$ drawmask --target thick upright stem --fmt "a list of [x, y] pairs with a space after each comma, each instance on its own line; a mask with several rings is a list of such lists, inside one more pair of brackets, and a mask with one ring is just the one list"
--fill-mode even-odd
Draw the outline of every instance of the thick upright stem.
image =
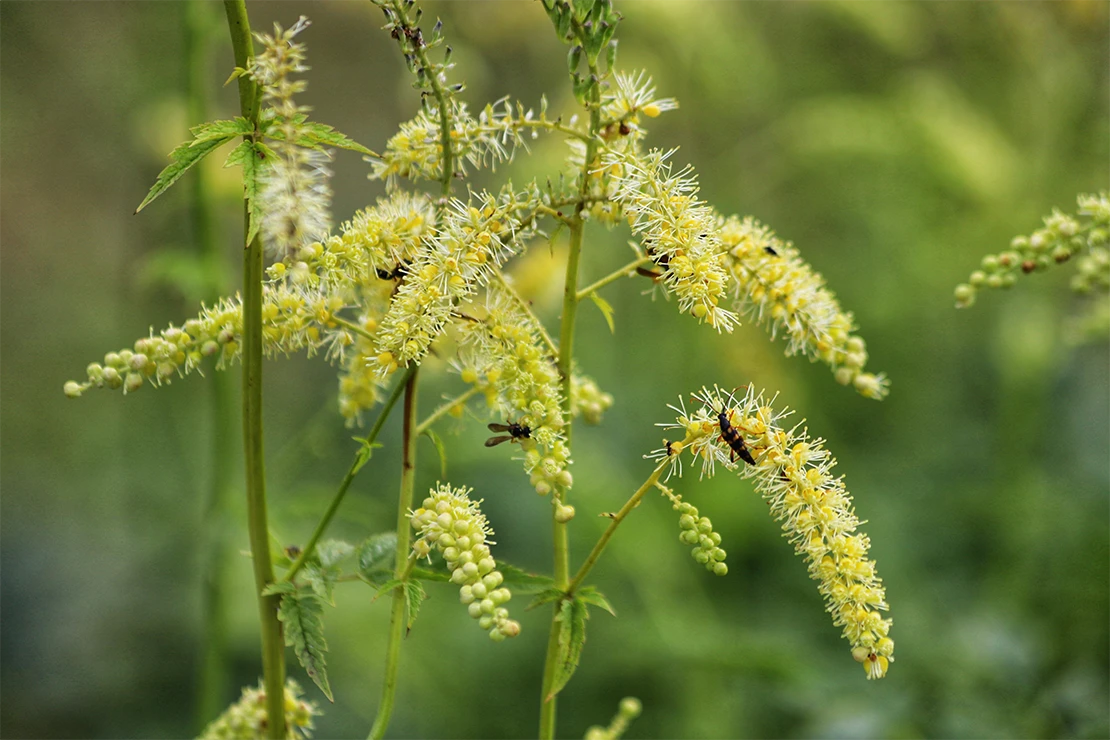
[[[244, 254], [243, 270], [242, 395], [247, 504], [250, 544], [261, 627], [263, 676], [266, 695], [268, 738], [285, 738], [284, 691], [285, 672], [282, 627], [278, 619], [279, 595], [264, 596], [262, 592], [274, 579], [270, 553], [264, 470], [262, 412], [262, 311], [263, 250], [260, 238], [256, 237], [248, 244]], [[235, 55], [236, 66], [245, 68], [254, 52], [244, 0], [225, 0], [224, 4]], [[258, 129], [260, 100], [258, 88], [247, 75], [239, 76], [240, 107], [244, 117]], [[249, 224], [249, 214], [244, 204], [245, 231]]]
[[[350, 485], [364, 463], [363, 452], [360, 450], [324, 514], [297, 559], [284, 574], [281, 580], [289, 583], [313, 555], [317, 544], [337, 511]], [[415, 365], [407, 370], [386, 401], [373, 426], [364, 441], [364, 445], [369, 446], [374, 444], [381, 430], [400, 396], [402, 390], [407, 390], [409, 381], [418, 369]]]
[[[571, 224], [569, 249], [564, 288], [564, 297], [560, 331], [558, 368], [561, 376], [563, 413], [565, 421], [565, 433], [568, 446], [571, 442], [571, 388], [574, 334], [578, 301], [578, 269], [583, 240], [584, 224], [582, 213], [586, 206], [589, 189], [589, 172], [597, 152], [597, 134], [600, 121], [600, 110], [596, 90], [590, 109], [590, 126], [579, 189], [579, 198]], [[559, 645], [558, 641], [559, 625], [557, 618], [559, 610], [557, 605], [553, 612], [545, 663], [542, 691], [539, 737], [543, 740], [554, 739], [556, 722], [556, 696], [549, 699], [558, 663]], [[565, 589], [569, 581], [569, 538], [566, 524], [554, 516], [560, 501], [553, 501], [554, 578], [558, 588]], [[590, 73], [597, 76], [597, 69], [591, 64]], [[565, 498], [565, 491], [558, 491], [556, 495]]]
[[[402, 470], [397, 519], [397, 541], [395, 557], [395, 579], [406, 580], [410, 572], [409, 555], [411, 532], [408, 516], [412, 506], [415, 481], [416, 427], [416, 411], [417, 373], [413, 372], [405, 387], [403, 418], [403, 445]], [[406, 592], [402, 586], [393, 590], [390, 626], [382, 693], [377, 715], [370, 731], [369, 738], [375, 740], [383, 737], [390, 721], [395, 698], [400, 649], [405, 627]]]

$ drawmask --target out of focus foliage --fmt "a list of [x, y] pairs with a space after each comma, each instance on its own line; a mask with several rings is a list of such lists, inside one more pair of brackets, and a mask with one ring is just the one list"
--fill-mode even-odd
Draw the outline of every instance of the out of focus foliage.
[[[620, 617], [596, 616], [582, 664], [561, 705], [561, 733], [573, 737], [608, 719], [622, 696], [639, 696], [644, 710], [627, 737], [1106, 737], [1108, 722], [1110, 372], [1105, 343], [1070, 350], [1059, 335], [1060, 318], [1071, 313], [1066, 274], [1035, 275], [969, 313], [952, 309], [952, 289], [979, 260], [1039, 225], [1041, 215], [1108, 186], [1110, 7], [1103, 1], [1049, 3], [900, 2], [624, 3], [621, 66], [646, 67], [682, 107], [655, 124], [651, 142], [678, 145], [700, 174], [705, 197], [727, 212], [752, 213], [797, 245], [857, 317], [873, 360], [894, 381], [890, 398], [877, 405], [831, 383], [824, 368], [786, 357], [756, 327], [719, 337], [639, 295], [647, 281], [622, 281], [607, 292], [619, 330], [614, 341], [601, 314], [583, 307], [578, 355], [616, 402], [602, 426], [576, 430], [576, 504], [583, 523], [572, 544], [580, 563], [594, 513], [615, 510], [649, 469], [639, 455], [660, 444], [654, 424], [682, 390], [716, 382], [777, 387], [837, 452], [881, 562], [899, 638], [898, 669], [881, 683], [866, 682], [819, 608], [819, 597], [751, 488], [733, 479], [683, 484], [683, 495], [711, 517], [729, 552], [729, 575], [714, 579], [676, 542], [671, 507], [648, 500], [628, 519], [595, 574]], [[194, 311], [193, 298], [142, 281], [191, 248], [184, 188], [135, 217], [130, 214], [186, 129], [181, 58], [183, 3], [42, 4], [15, 0], [0, 5], [3, 373], [2, 651], [0, 733], [6, 736], [176, 737], [199, 730], [190, 708], [199, 661], [200, 517], [207, 453], [206, 381], [195, 377], [160, 392], [65, 402], [60, 385], [106, 348]], [[483, 633], [461, 627], [454, 589], [432, 590], [403, 652], [394, 735], [517, 737], [535, 727], [547, 613], [523, 613], [522, 636], [493, 650]], [[304, 540], [355, 449], [335, 410], [333, 369], [296, 359], [267, 369], [268, 475], [276, 533], [286, 545]], [[310, 103], [322, 119], [376, 150], [418, 104], [402, 62], [368, 5], [312, 5]], [[428, 14], [443, 16], [469, 102], [548, 95], [554, 110], [569, 104], [562, 49], [538, 3], [428, 3]], [[328, 624], [335, 703], [316, 724], [321, 737], [362, 737], [376, 705], [388, 610], [363, 587], [340, 585]], [[465, 418], [447, 442], [451, 479], [474, 486], [509, 561], [546, 570], [550, 532], [548, 507], [503, 459], [482, 447], [479, 421]], [[388, 435], [372, 474], [358, 479], [333, 534], [354, 539], [392, 527], [397, 443]], [[257, 636], [248, 561], [230, 561], [235, 687], [257, 682]], [[350, 157], [336, 162], [334, 213], [342, 219], [381, 193]], [[220, 87], [232, 63], [220, 14], [213, 9], [211, 81], [215, 113], [235, 112], [234, 89]], [[603, 274], [628, 258], [620, 234], [588, 233], [582, 279]], [[235, 174], [218, 172], [229, 265], [235, 265], [241, 236]], [[565, 145], [542, 139], [512, 167], [514, 178], [558, 165]], [[518, 279], [537, 285], [559, 272], [560, 253], [534, 249]], [[251, 4], [254, 25], [290, 24], [306, 9], [297, 3]], [[418, 486], [435, 482], [439, 461], [430, 445], [423, 449]], [[246, 540], [242, 510], [231, 510], [226, 526], [237, 544]], [[445, 685], [445, 667], [466, 666], [471, 679]], [[550, 318], [557, 310], [557, 290], [535, 310]]]

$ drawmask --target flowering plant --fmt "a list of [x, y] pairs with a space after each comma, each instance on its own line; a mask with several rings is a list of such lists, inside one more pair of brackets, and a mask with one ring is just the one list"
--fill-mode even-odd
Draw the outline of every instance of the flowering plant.
[[[675, 165], [676, 151], [644, 148], [648, 121], [679, 106], [673, 98], [659, 97], [648, 73], [619, 71], [615, 35], [620, 17], [608, 0], [543, 0], [543, 7], [568, 50], [568, 73], [581, 114], [552, 117], [545, 99], [535, 108], [503, 101], [475, 113], [464, 103], [440, 22], [427, 29], [413, 0], [376, 0], [420, 91], [421, 109], [376, 153], [317, 121], [294, 98], [304, 90], [306, 20], [257, 38], [262, 50], [255, 55], [242, 2], [228, 1], [243, 116], [196, 126], [192, 140], [176, 148], [140, 210], [218, 146], [241, 138], [226, 164], [242, 166], [246, 215], [244, 290], [88, 366], [84, 380], [65, 383], [70, 398], [97, 387], [132, 392], [200, 371], [209, 357], [219, 370], [238, 360], [243, 364], [248, 506], [253, 564], [263, 635], [263, 684], [208, 729], [212, 737], [307, 733], [316, 709], [285, 684], [284, 646], [290, 646], [307, 674], [330, 700], [322, 614], [340, 580], [361, 579], [391, 599], [391, 623], [382, 699], [370, 735], [383, 737], [393, 708], [402, 636], [414, 625], [428, 583], [451, 581], [468, 613], [498, 643], [522, 631], [505, 606], [515, 592], [534, 594], [532, 605], [553, 605], [542, 683], [540, 737], [555, 736], [556, 698], [574, 674], [583, 652], [589, 607], [613, 610], [605, 596], [585, 581], [622, 522], [650, 490], [660, 490], [678, 512], [679, 539], [712, 574], [726, 575], [726, 552], [708, 517], [666, 485], [691, 458], [706, 478], [725, 468], [752, 482], [808, 568], [867, 679], [883, 678], [894, 656], [885, 594], [842, 477], [833, 477], [834, 457], [804, 429], [762, 392], [702, 388], [677, 406], [672, 439], [647, 456], [655, 467], [619, 511], [576, 572], [571, 570], [567, 538], [578, 508], [591, 507], [588, 484], [572, 475], [574, 419], [596, 425], [615, 399], [586, 374], [588, 359], [573, 355], [578, 305], [589, 298], [611, 320], [612, 309], [599, 292], [619, 279], [642, 279], [699, 324], [726, 334], [748, 319], [785, 341], [785, 352], [827, 364], [837, 382], [877, 401], [889, 392], [886, 376], [866, 370], [868, 352], [852, 317], [798, 250], [752, 217], [724, 216], [702, 200], [693, 167]], [[379, 410], [334, 498], [306, 544], [271, 554], [261, 452], [261, 356], [320, 353], [339, 368], [339, 413], [350, 427]], [[493, 419], [488, 447], [509, 443], [537, 495], [549, 497], [554, 538], [552, 575], [531, 574], [497, 559], [490, 525], [467, 486], [440, 482], [416, 505], [415, 440], [447, 415], [461, 415], [474, 397], [481, 397]], [[355, 476], [371, 461], [379, 433], [402, 396], [402, 461], [397, 529], [356, 544], [322, 538]], [[549, 331], [513, 278], [514, 259], [565, 231], [568, 237], [559, 331]], [[510, 160], [541, 133], [566, 139], [569, 151], [559, 176], [485, 190], [459, 186], [470, 172]], [[387, 194], [337, 225], [331, 219], [328, 163], [336, 147], [364, 154]], [[627, 225], [634, 239], [632, 260], [580, 289], [579, 265], [589, 221], [614, 229]], [[420, 420], [417, 382], [429, 354], [447, 355], [464, 389]], [[595, 727], [594, 736], [617, 737], [640, 710], [637, 702], [626, 699], [609, 729]], [[266, 705], [266, 722], [238, 720], [253, 703]], [[436, 183], [438, 194], [419, 190], [421, 181]]]

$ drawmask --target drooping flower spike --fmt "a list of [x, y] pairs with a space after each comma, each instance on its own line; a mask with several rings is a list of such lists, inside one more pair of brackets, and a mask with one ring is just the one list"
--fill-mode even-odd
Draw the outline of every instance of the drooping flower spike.
[[[683, 401], [672, 407], [678, 414], [675, 421], [659, 425], [678, 430], [685, 436], [681, 443], [672, 443], [649, 456], [677, 473], [684, 451], [701, 460], [702, 476], [712, 476], [720, 465], [753, 482], [798, 554], [807, 558], [810, 576], [817, 581], [828, 611], [852, 647], [853, 658], [863, 663], [869, 679], [884, 676], [891, 661], [894, 643], [888, 636], [891, 620], [880, 615], [888, 608], [881, 579], [877, 576], [874, 562], [867, 557], [870, 539], [857, 530], [860, 524], [842, 477], [832, 475], [836, 462], [819, 438], [811, 438], [801, 422], [787, 429], [780, 423], [792, 414], [787, 409], [774, 409], [774, 400], [748, 386], [739, 397], [716, 386], [702, 389], [690, 397], [695, 407], [688, 412]], [[739, 432], [753, 457], [754, 465], [737, 461], [722, 432], [725, 421]]]

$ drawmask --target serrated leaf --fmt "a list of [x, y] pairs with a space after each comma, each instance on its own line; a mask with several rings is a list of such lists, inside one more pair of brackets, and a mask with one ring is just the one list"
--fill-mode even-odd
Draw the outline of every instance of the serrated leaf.
[[262, 156], [251, 143], [253, 156], [246, 157], [242, 160], [244, 197], [247, 202], [248, 216], [248, 231], [245, 244], [249, 245], [257, 235], [260, 229], [261, 209], [257, 197], [261, 186], [260, 175], [263, 163]]
[[417, 616], [420, 607], [423, 601], [426, 597], [426, 593], [421, 583], [417, 580], [409, 580], [404, 584], [406, 598], [407, 614], [407, 621], [406, 634], [411, 630]]
[[325, 656], [327, 645], [323, 634], [322, 607], [319, 597], [315, 594], [301, 591], [283, 595], [278, 613], [279, 620], [284, 624], [285, 645], [293, 648], [298, 660], [308, 675], [330, 701], [334, 702], [326, 671]]
[[372, 458], [373, 450], [384, 446], [380, 443], [374, 442], [369, 442], [367, 438], [363, 438], [353, 437], [354, 440], [361, 443], [361, 447], [356, 454], [356, 460], [352, 473], [356, 473]]
[[552, 578], [528, 572], [504, 561], [498, 560], [497, 569], [503, 576], [503, 584], [514, 592], [524, 594], [536, 593], [554, 588], [555, 582]]
[[[326, 124], [306, 120], [303, 116], [297, 116], [294, 120], [294, 126], [296, 130], [296, 144], [303, 147], [319, 149], [328, 146], [332, 146], [369, 155], [375, 155], [373, 151], [354, 141], [331, 126]], [[269, 137], [279, 141], [284, 140], [284, 133], [280, 125], [275, 125], [268, 133]]]
[[237, 117], [230, 120], [219, 120], [208, 122], [193, 127], [189, 130], [193, 134], [194, 140], [193, 145], [202, 142], [214, 139], [220, 139], [224, 140], [238, 136], [249, 136], [254, 133], [251, 125], [244, 117]]
[[331, 606], [335, 606], [333, 594], [340, 572], [338, 567], [324, 567], [315, 563], [309, 563], [302, 568], [301, 575], [305, 581], [316, 595]]
[[525, 609], [527, 611], [547, 603], [558, 601], [566, 596], [565, 592], [557, 588], [550, 588], [536, 594], [532, 601], [528, 605]]
[[323, 567], [332, 567], [338, 565], [352, 555], [355, 551], [354, 546], [342, 540], [330, 539], [319, 542], [316, 546], [314, 553]]
[[559, 623], [558, 650], [556, 666], [550, 690], [544, 701], [550, 701], [563, 689], [573, 675], [579, 663], [583, 647], [586, 640], [585, 628], [588, 617], [588, 609], [584, 601], [577, 599], [562, 602], [558, 618]]
[[263, 590], [262, 595], [266, 596], [282, 594], [283, 595], [296, 591], [296, 587], [293, 583], [286, 581], [277, 581], [266, 586]]
[[227, 168], [243, 164], [244, 159], [256, 156], [252, 143], [248, 141], [242, 141], [230, 151], [222, 167]]
[[450, 574], [445, 567], [441, 570], [434, 570], [418, 567], [412, 568], [412, 575], [426, 581], [445, 582], [451, 582]]
[[447, 479], [447, 460], [446, 451], [442, 439], [432, 429], [426, 429], [423, 434], [431, 440], [435, 447], [439, 457], [441, 468], [441, 478]]
[[383, 577], [391, 574], [396, 546], [396, 533], [391, 531], [372, 536], [361, 545], [358, 552], [358, 568], [360, 576], [371, 583], [375, 583]]
[[234, 138], [236, 134], [232, 133], [219, 137], [214, 137], [201, 141], [193, 140], [180, 144], [170, 153], [171, 163], [161, 171], [151, 189], [135, 211], [139, 212], [168, 189], [190, 168], [221, 145]]
[[616, 618], [616, 612], [606, 597], [593, 586], [588, 586], [579, 590], [576, 597], [586, 603], [596, 606], [605, 610]]
[[602, 313], [607, 323], [611, 333], [615, 333], [615, 327], [613, 317], [614, 309], [606, 300], [602, 298], [594, 291], [589, 294], [589, 296]]
[[404, 583], [401, 579], [393, 578], [378, 586], [376, 592], [374, 599], [380, 598], [383, 595], [392, 591]]

